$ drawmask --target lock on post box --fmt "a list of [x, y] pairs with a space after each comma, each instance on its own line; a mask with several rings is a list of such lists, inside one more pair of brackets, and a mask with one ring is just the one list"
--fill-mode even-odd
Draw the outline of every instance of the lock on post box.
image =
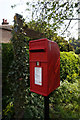
[[29, 55], [30, 71], [30, 91], [31, 91], [44, 96], [47, 96], [58, 87], [60, 86], [60, 51], [58, 46], [57, 43], [56, 43], [45, 38], [44, 39], [34, 40], [29, 42]]

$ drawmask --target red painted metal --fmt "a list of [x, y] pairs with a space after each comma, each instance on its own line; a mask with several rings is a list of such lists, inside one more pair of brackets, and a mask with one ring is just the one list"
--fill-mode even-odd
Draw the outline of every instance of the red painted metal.
[[[29, 55], [30, 71], [30, 91], [31, 91], [44, 96], [47, 96], [58, 87], [60, 86], [60, 51], [58, 46], [57, 43], [56, 43], [45, 38], [43, 39], [42, 39], [31, 41], [29, 43]], [[37, 67], [41, 69], [42, 69], [41, 74], [42, 83], [41, 85], [37, 84], [35, 84], [35, 67]]]

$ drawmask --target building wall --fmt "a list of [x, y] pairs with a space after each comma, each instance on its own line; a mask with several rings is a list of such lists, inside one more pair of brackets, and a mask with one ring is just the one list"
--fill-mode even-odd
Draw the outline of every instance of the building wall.
[[11, 31], [7, 31], [7, 30], [0, 29], [0, 43], [6, 43], [10, 42], [10, 40], [12, 36]]

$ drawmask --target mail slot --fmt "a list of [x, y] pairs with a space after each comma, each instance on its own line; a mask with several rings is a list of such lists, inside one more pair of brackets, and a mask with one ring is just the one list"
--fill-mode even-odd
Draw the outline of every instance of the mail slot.
[[31, 91], [44, 96], [47, 96], [58, 87], [60, 86], [60, 51], [58, 46], [57, 43], [56, 43], [45, 38], [44, 39], [34, 40], [29, 42], [29, 55], [30, 71], [30, 91]]

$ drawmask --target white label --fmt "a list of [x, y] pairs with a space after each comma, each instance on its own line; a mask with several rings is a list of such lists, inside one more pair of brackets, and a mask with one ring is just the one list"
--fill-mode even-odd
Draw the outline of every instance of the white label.
[[40, 85], [42, 85], [42, 68], [40, 67], [35, 67], [35, 84]]

